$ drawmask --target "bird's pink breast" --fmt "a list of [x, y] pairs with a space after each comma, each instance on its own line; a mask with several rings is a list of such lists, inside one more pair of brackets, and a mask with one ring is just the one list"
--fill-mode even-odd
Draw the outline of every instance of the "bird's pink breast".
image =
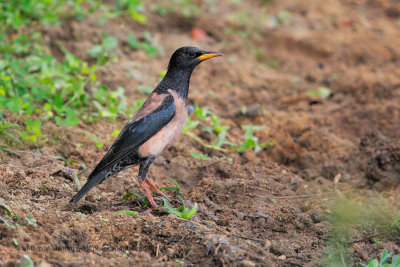
[[186, 124], [188, 114], [186, 105], [180, 97], [173, 90], [169, 89], [168, 92], [173, 96], [174, 100], [175, 111], [175, 115], [171, 122], [164, 127], [156, 134], [142, 145], [139, 150], [139, 155], [142, 157], [147, 157], [151, 155], [157, 155], [161, 154], [164, 149], [168, 148], [175, 143], [178, 138], [182, 132]]

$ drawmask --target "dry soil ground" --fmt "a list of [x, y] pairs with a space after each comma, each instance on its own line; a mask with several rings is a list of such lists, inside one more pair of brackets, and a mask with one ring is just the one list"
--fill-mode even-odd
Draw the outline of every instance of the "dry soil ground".
[[[239, 6], [230, 1], [215, 1], [213, 6], [200, 4], [202, 10], [196, 18], [188, 19], [178, 13], [161, 16], [148, 11], [149, 22], [144, 27], [127, 18], [111, 19], [100, 28], [95, 14], [83, 21], [66, 21], [59, 27], [52, 27], [43, 30], [51, 43], [60, 39], [68, 49], [81, 58], [88, 59], [87, 51], [102, 31], [122, 39], [130, 32], [140, 36], [144, 30], [151, 32], [164, 53], [150, 60], [143, 51], [130, 51], [121, 43], [119, 60], [97, 74], [100, 80], [111, 88], [124, 87], [131, 102], [145, 96], [135, 89], [140, 85], [155, 85], [161, 70], [166, 67], [170, 55], [178, 46], [191, 45], [222, 52], [226, 55], [202, 64], [192, 75], [189, 99], [219, 115], [225, 125], [231, 125], [228, 138], [239, 143], [243, 137], [242, 124], [265, 125], [264, 129], [255, 133], [262, 142], [273, 139], [275, 144], [256, 154], [251, 151], [231, 155], [233, 162], [222, 159], [200, 160], [190, 157], [191, 151], [221, 158], [221, 153], [204, 148], [186, 134], [150, 168], [149, 177], [159, 186], [170, 185], [167, 176], [179, 181], [186, 199], [199, 204], [199, 212], [188, 221], [172, 215], [151, 214], [135, 217], [115, 213], [123, 209], [140, 210], [135, 200], [120, 201], [125, 192], [141, 192], [136, 180], [137, 167], [123, 172], [97, 187], [77, 207], [67, 203], [75, 191], [74, 183], [65, 174], [64, 163], [52, 157], [59, 156], [80, 161], [92, 169], [112, 142], [111, 132], [123, 126], [123, 118], [115, 122], [101, 121], [72, 128], [61, 128], [48, 121], [46, 128], [61, 140], [51, 141], [40, 148], [20, 151], [21, 158], [2, 155], [0, 167], [0, 200], [8, 203], [23, 220], [31, 214], [37, 221], [37, 226], [21, 226], [13, 230], [0, 223], [0, 261], [7, 266], [17, 265], [22, 254], [28, 254], [37, 263], [59, 266], [166, 265], [317, 266], [323, 264], [329, 229], [330, 202], [335, 188], [333, 180], [337, 174], [342, 174], [336, 188], [375, 199], [381, 193], [391, 204], [399, 206], [400, 152], [400, 2], [395, 0], [332, 0], [322, 1], [283, 0], [264, 5], [261, 1], [243, 1]], [[379, 243], [367, 238], [350, 246], [349, 251], [354, 263], [377, 257], [383, 248], [400, 253], [399, 237], [382, 235]], [[194, 41], [189, 34], [193, 27], [203, 28], [210, 37], [205, 41]], [[307, 90], [328, 87], [332, 94], [326, 99], [308, 95]], [[283, 10], [289, 11], [292, 17], [281, 25], [270, 18]], [[107, 145], [97, 149], [86, 133], [97, 135]], [[52, 53], [62, 60], [62, 55], [55, 44]], [[274, 61], [279, 65], [274, 69], [267, 65]], [[240, 112], [244, 105], [250, 111], [245, 114]], [[210, 141], [197, 130], [204, 142]], [[13, 243], [13, 237], [20, 243], [17, 248]], [[73, 165], [77, 172], [80, 165]]]

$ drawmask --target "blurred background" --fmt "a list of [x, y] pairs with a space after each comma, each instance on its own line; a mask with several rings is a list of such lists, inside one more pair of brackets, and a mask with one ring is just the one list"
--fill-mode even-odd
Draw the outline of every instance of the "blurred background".
[[[7, 0], [0, 3], [0, 260], [14, 265], [25, 261], [43, 266], [72, 263], [94, 265], [144, 264], [275, 266], [357, 266], [373, 258], [382, 263], [400, 261], [391, 254], [381, 256], [385, 250], [400, 255], [400, 138], [400, 3], [396, 0], [251, 0], [165, 0], [153, 1], [131, 0], [100, 1], [96, 0]], [[174, 178], [191, 206], [199, 207], [195, 216], [185, 221], [174, 215], [167, 216], [158, 214], [138, 217], [119, 211], [140, 210], [144, 204], [126, 196], [126, 192], [140, 192], [136, 180], [136, 167], [104, 182], [80, 206], [69, 208], [67, 202], [111, 144], [125, 123], [163, 77], [171, 54], [181, 46], [197, 46], [205, 50], [223, 52], [224, 56], [201, 65], [193, 72], [189, 94], [190, 116], [182, 138], [150, 170], [149, 176], [160, 186], [172, 186], [167, 177]], [[171, 205], [182, 205], [176, 198]]]

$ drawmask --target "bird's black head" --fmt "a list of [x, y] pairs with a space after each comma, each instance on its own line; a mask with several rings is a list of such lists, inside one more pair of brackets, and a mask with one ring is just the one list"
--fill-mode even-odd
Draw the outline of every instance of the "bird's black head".
[[195, 47], [183, 47], [176, 50], [171, 57], [168, 67], [168, 71], [163, 79], [157, 86], [154, 91], [161, 94], [166, 92], [170, 89], [176, 91], [187, 103], [187, 98], [188, 94], [190, 77], [195, 67], [203, 61], [207, 59], [219, 56], [222, 56], [222, 54], [217, 52], [211, 52], [205, 51]]
[[213, 57], [222, 56], [222, 54], [217, 52], [213, 52], [205, 51], [196, 47], [181, 47], [175, 51], [171, 57], [168, 67], [168, 70], [177, 69], [185, 69], [192, 70], [200, 63], [205, 60]]

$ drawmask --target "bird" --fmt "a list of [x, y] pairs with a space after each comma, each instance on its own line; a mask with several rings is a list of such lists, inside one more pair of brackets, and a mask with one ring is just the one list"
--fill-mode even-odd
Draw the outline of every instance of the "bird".
[[158, 207], [151, 194], [151, 189], [161, 196], [166, 198], [166, 195], [150, 182], [147, 176], [149, 168], [154, 161], [164, 150], [169, 148], [175, 143], [185, 127], [188, 115], [188, 100], [189, 84], [192, 73], [196, 66], [205, 60], [224, 55], [218, 52], [206, 51], [196, 47], [185, 46], [178, 49], [171, 56], [165, 76], [161, 81], [154, 89], [142, 106], [135, 112], [131, 118], [125, 125], [109, 149], [88, 177], [87, 181], [74, 197], [69, 201], [76, 204], [94, 187], [102, 182], [107, 178], [121, 171], [134, 166], [140, 165], [138, 173], [138, 182], [144, 190], [152, 208]]

